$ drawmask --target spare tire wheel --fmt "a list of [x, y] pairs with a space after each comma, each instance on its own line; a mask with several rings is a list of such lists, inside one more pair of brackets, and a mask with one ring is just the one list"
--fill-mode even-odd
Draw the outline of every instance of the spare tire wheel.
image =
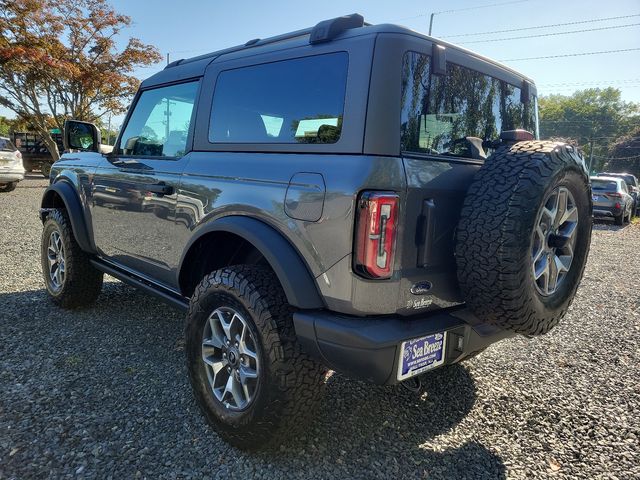
[[478, 171], [466, 195], [457, 231], [456, 250], [459, 283], [466, 302], [480, 320], [528, 336], [544, 334], [554, 327], [567, 311], [582, 277], [589, 251], [592, 225], [592, 203], [589, 179], [582, 156], [574, 147], [563, 143], [544, 141], [527, 141], [499, 147]]

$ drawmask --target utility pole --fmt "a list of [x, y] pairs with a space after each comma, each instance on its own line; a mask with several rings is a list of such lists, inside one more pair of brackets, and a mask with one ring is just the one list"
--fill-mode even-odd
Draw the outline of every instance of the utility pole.
[[591, 173], [592, 169], [593, 157], [594, 137], [595, 124], [592, 120], [591, 127], [590, 138], [589, 143], [590, 147], [589, 164], [589, 176]]
[[107, 145], [110, 145], [110, 141], [111, 125], [111, 120], [112, 114], [110, 111], [109, 116], [108, 122], [107, 137]]

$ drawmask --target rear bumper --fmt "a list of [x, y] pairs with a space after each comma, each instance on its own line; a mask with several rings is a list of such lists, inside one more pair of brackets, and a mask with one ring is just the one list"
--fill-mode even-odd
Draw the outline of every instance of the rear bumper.
[[16, 170], [11, 171], [0, 171], [0, 184], [9, 183], [18, 181], [22, 181], [24, 178], [24, 171]]
[[403, 341], [441, 332], [447, 332], [447, 338], [444, 364], [453, 364], [478, 351], [502, 339], [513, 336], [513, 333], [482, 323], [465, 308], [456, 308], [416, 317], [387, 316], [383, 317], [353, 317], [326, 311], [301, 311], [294, 314], [294, 323], [297, 336], [305, 351], [320, 360], [330, 368], [356, 378], [370, 381], [377, 384], [398, 384], [397, 376], [400, 347]]
[[622, 211], [622, 208], [609, 207], [603, 206], [593, 206], [593, 216], [598, 218], [603, 217], [612, 218], [619, 215]]

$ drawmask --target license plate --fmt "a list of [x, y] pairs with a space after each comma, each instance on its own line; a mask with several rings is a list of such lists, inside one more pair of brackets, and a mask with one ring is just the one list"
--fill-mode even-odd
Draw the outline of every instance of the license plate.
[[445, 333], [437, 333], [430, 335], [410, 340], [403, 342], [401, 346], [398, 372], [397, 379], [401, 381], [442, 365], [444, 360], [446, 337]]
[[593, 200], [595, 202], [599, 200], [599, 196], [597, 195], [592, 195], [592, 202]]

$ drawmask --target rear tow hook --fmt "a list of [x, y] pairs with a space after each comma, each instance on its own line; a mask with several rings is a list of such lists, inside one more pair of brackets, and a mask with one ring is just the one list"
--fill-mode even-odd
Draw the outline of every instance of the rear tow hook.
[[423, 387], [422, 381], [419, 376], [416, 376], [399, 383], [404, 387], [411, 392], [416, 394], [421, 392]]

